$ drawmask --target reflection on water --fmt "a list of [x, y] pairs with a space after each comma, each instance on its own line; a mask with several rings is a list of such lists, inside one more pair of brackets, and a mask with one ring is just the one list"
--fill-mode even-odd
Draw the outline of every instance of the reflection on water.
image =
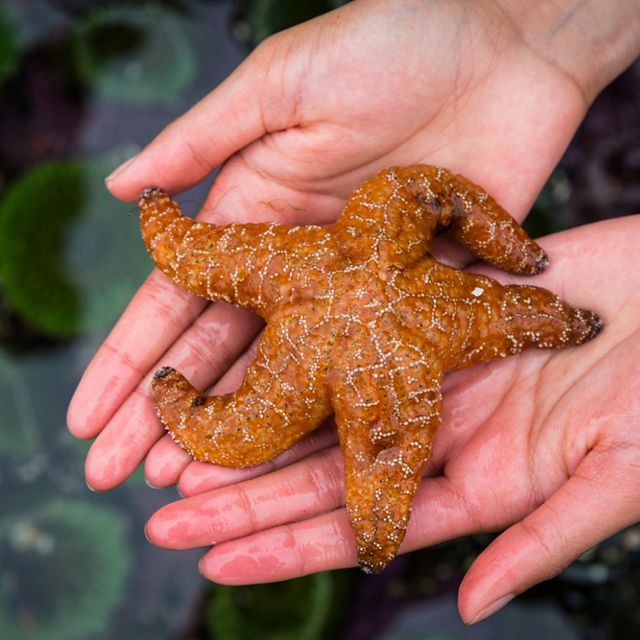
[[[276, 30], [343, 3], [339, 0], [320, 0], [308, 3], [249, 0], [239, 3], [198, 0], [136, 3], [113, 2], [105, 9], [87, 0], [14, 0], [0, 4], [0, 490], [0, 639], [59, 640], [133, 638], [351, 638], [420, 639], [521, 637], [576, 638], [631, 638], [640, 634], [640, 528], [620, 533], [574, 564], [558, 578], [533, 590], [495, 618], [471, 630], [462, 627], [455, 609], [456, 588], [465, 569], [491, 538], [478, 536], [398, 558], [382, 576], [368, 577], [356, 572], [328, 573], [270, 587], [226, 588], [206, 586], [195, 569], [200, 552], [174, 553], [153, 548], [143, 538], [143, 523], [158, 506], [176, 498], [175, 490], [151, 491], [138, 471], [124, 486], [107, 494], [90, 494], [83, 481], [83, 461], [89, 445], [72, 440], [65, 428], [66, 405], [86, 364], [151, 266], [137, 231], [134, 207], [112, 200], [101, 183], [107, 172], [146, 143], [157, 131], [222, 80], [246, 54], [246, 49]], [[591, 120], [591, 156], [576, 143], [542, 195], [528, 224], [540, 234], [582, 222], [576, 211], [583, 205], [567, 176], [581, 171], [581, 161], [600, 168], [610, 201], [632, 206], [611, 177], [618, 168], [628, 179], [639, 147], [620, 137], [599, 148]], [[605, 95], [602, 102], [621, 119], [625, 103]], [[206, 187], [193, 189], [193, 200], [202, 200]]]

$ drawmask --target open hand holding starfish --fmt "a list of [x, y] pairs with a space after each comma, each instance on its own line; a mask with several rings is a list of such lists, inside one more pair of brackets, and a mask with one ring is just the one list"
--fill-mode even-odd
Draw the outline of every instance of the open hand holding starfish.
[[[624, 35], [634, 29], [634, 18], [621, 2], [598, 5], [615, 12], [615, 21], [593, 20], [613, 31], [588, 28], [589, 16], [575, 10], [569, 21], [549, 11], [540, 18], [533, 14], [540, 3], [386, 2], [357, 0], [343, 9], [274, 37], [258, 49], [229, 79], [159, 136], [108, 184], [116, 196], [133, 201], [146, 184], [160, 184], [172, 193], [190, 187], [224, 162], [200, 217], [220, 223], [269, 220], [303, 224], [329, 222], [337, 217], [349, 192], [378, 167], [422, 161], [450, 167], [483, 185], [520, 220], [557, 162], [594, 95], [637, 55], [637, 44]], [[86, 463], [87, 481], [96, 489], [108, 489], [122, 482], [147, 455], [146, 476], [157, 486], [178, 482], [188, 495], [266, 471], [216, 469], [193, 461], [162, 432], [147, 391], [155, 368], [169, 361], [202, 389], [214, 384], [217, 395], [236, 389], [257, 345], [241, 353], [260, 327], [254, 316], [220, 303], [209, 305], [178, 290], [156, 271], [144, 285], [87, 370], [69, 410], [69, 428], [80, 438], [97, 437]], [[483, 386], [474, 372], [454, 373], [460, 385], [449, 401], [465, 421], [450, 431], [457, 443], [441, 441], [434, 452], [434, 469], [440, 469], [445, 450], [452, 461], [458, 452], [469, 452], [456, 467], [458, 480], [465, 473], [476, 505], [463, 525], [454, 517], [438, 520], [448, 531], [434, 529], [434, 519], [422, 519], [425, 492], [420, 493], [406, 548], [488, 526], [500, 526], [525, 516], [557, 486], [564, 473], [542, 474], [542, 470], [560, 451], [553, 443], [540, 449], [542, 462], [530, 484], [520, 480], [515, 491], [499, 473], [508, 444], [527, 442], [527, 416], [518, 415], [528, 387], [537, 377], [526, 375], [531, 362], [546, 363], [546, 356], [538, 353], [489, 367], [495, 374]], [[553, 266], [535, 282], [549, 287], [586, 306], [597, 300], [607, 322], [621, 304], [610, 285], [629, 264], [618, 249], [635, 228], [604, 237], [604, 231], [561, 236], [574, 253], [587, 252], [582, 262], [550, 250]], [[344, 513], [326, 516], [324, 530], [298, 525], [290, 531], [302, 541], [307, 531], [315, 543], [338, 530], [325, 554], [315, 544], [307, 557], [276, 550], [283, 572], [271, 571], [261, 548], [261, 564], [223, 562], [223, 544], [203, 566], [208, 575], [228, 581], [261, 581], [352, 562], [356, 555], [346, 540]], [[286, 490], [285, 480], [327, 483], [285, 505], [298, 510], [291, 518], [332, 508], [342, 482], [331, 449], [290, 469], [291, 475], [265, 476], [249, 503], [258, 529], [278, 524], [281, 513], [272, 511]], [[552, 554], [524, 567], [525, 556], [507, 556], [490, 578], [511, 576], [510, 585], [521, 591], [564, 561], [577, 549], [567, 545], [560, 560]], [[205, 543], [202, 530], [208, 521], [193, 503], [187, 503], [192, 525], [181, 538], [159, 517], [149, 531], [159, 543], [186, 546]], [[492, 438], [490, 452], [468, 447], [485, 407], [501, 418], [502, 436]], [[588, 365], [569, 364], [563, 355], [555, 354], [539, 393], [562, 404], [558, 381], [565, 370], [588, 372]], [[463, 588], [461, 606], [467, 617], [502, 587], [489, 581], [479, 585], [472, 580]], [[321, 430], [278, 458], [277, 465], [287, 464], [333, 442], [331, 429]], [[223, 535], [241, 537], [252, 530], [239, 513]], [[524, 450], [508, 450], [513, 472], [530, 468]], [[592, 403], [592, 384], [575, 389], [574, 403]], [[515, 366], [519, 366], [513, 385], [523, 391], [500, 400]], [[609, 529], [593, 527], [582, 541], [605, 535]], [[613, 369], [624, 369], [617, 352], [606, 358]], [[636, 396], [630, 387], [614, 386], [628, 400]], [[630, 449], [628, 436], [620, 432], [620, 449]], [[589, 345], [581, 348], [580, 360], [594, 351]], [[591, 256], [603, 251], [598, 269]], [[624, 313], [613, 326], [630, 322]], [[598, 33], [598, 48], [587, 40]], [[471, 452], [484, 455], [480, 466]], [[456, 253], [458, 265], [469, 259]], [[509, 570], [517, 566], [518, 580]], [[269, 500], [264, 495], [273, 481]]]
[[233, 467], [251, 467], [271, 460], [313, 430], [334, 411], [344, 458], [347, 508], [355, 530], [359, 565], [368, 572], [380, 572], [395, 555], [404, 537], [414, 497], [431, 453], [433, 435], [441, 419], [441, 380], [444, 372], [521, 352], [528, 347], [559, 348], [583, 343], [599, 334], [603, 323], [596, 313], [572, 307], [547, 290], [529, 286], [502, 286], [492, 279], [455, 270], [436, 261], [430, 253], [435, 233], [445, 231], [487, 261], [519, 275], [539, 274], [549, 262], [544, 252], [486, 192], [462, 177], [429, 165], [388, 168], [355, 190], [335, 224], [329, 227], [264, 224], [233, 224], [223, 227], [194, 221], [183, 215], [177, 204], [159, 189], [144, 189], [139, 202], [143, 238], [158, 267], [183, 289], [211, 300], [223, 300], [254, 310], [268, 321], [255, 358], [237, 393], [206, 397], [173, 368], [165, 366], [154, 375], [153, 390], [159, 416], [172, 438], [197, 459]]

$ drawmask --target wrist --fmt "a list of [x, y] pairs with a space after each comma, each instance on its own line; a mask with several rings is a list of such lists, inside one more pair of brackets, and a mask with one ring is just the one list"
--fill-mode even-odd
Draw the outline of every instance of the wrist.
[[541, 0], [535, 3], [528, 0], [502, 0], [499, 5], [517, 28], [524, 43], [537, 55], [566, 75], [577, 85], [588, 103], [610, 82], [629, 66], [640, 54], [640, 7], [637, 0], [593, 0], [585, 2], [580, 0]]

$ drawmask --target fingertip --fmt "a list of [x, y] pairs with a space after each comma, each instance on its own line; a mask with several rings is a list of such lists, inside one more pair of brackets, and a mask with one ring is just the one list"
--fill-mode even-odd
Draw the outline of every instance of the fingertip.
[[114, 488], [121, 483], [114, 483], [110, 482], [103, 478], [97, 476], [89, 471], [85, 471], [85, 483], [90, 490], [94, 493], [102, 493]]
[[[211, 477], [215, 475], [219, 468], [210, 464], [197, 461], [191, 461], [184, 469], [180, 475], [177, 484], [178, 490], [182, 496], [187, 497], [195, 496], [204, 492], [217, 489], [225, 484], [217, 482]], [[221, 469], [223, 474], [227, 473], [227, 469]]]
[[498, 598], [492, 602], [476, 611], [475, 613], [465, 611], [466, 615], [461, 614], [464, 624], [470, 626], [486, 619], [506, 606], [517, 594], [509, 593]]
[[162, 524], [163, 510], [167, 507], [163, 507], [153, 514], [152, 514], [145, 524], [144, 529], [144, 535], [148, 542], [156, 546], [164, 547], [164, 528]]
[[114, 394], [111, 387], [101, 375], [114, 363], [99, 357], [102, 349], [96, 355], [84, 373], [69, 403], [66, 416], [67, 428], [74, 437], [84, 440], [96, 437], [104, 428], [114, 413], [114, 407], [121, 396]]
[[95, 463], [95, 454], [93, 457], [90, 449], [85, 462], [85, 481], [90, 490], [97, 493], [106, 491], [115, 487], [121, 483], [112, 481], [114, 480], [104, 473], [103, 465], [99, 465]]
[[162, 488], [177, 484], [183, 470], [187, 467], [191, 459], [189, 455], [171, 440], [169, 436], [165, 435], [150, 449], [145, 460], [145, 478], [147, 483], [153, 488]]
[[97, 429], [92, 425], [86, 412], [82, 407], [82, 390], [80, 384], [71, 399], [67, 409], [66, 420], [67, 428], [71, 435], [80, 440], [85, 440], [96, 436]]
[[71, 435], [79, 439], [82, 432], [82, 421], [81, 421], [76, 408], [76, 401], [75, 403], [76, 394], [74, 393], [67, 408], [66, 419], [67, 428]]
[[74, 405], [71, 403], [67, 411], [66, 419], [67, 429], [71, 435], [78, 439], [85, 439], [85, 432], [86, 426], [84, 422], [80, 417]]
[[232, 586], [238, 586], [246, 584], [255, 584], [272, 581], [269, 577], [269, 567], [264, 565], [259, 556], [235, 549], [233, 543], [219, 545], [211, 549], [200, 559], [199, 570], [202, 576], [211, 581], [221, 584]]
[[99, 438], [93, 444], [89, 450], [85, 462], [85, 475], [86, 483], [95, 491], [100, 492], [112, 489], [120, 485], [135, 469], [135, 467], [130, 471], [123, 470], [122, 461], [117, 454], [106, 450]]
[[101, 493], [104, 492], [92, 486], [87, 478], [85, 478], [85, 483], [87, 487], [91, 492], [96, 493]]
[[526, 568], [514, 566], [514, 558], [509, 546], [504, 546], [504, 539], [500, 535], [474, 561], [461, 582], [458, 594], [458, 608], [463, 621], [468, 625], [475, 624], [495, 613], [517, 595], [516, 590], [519, 580], [519, 574], [523, 573]]
[[193, 496], [198, 494], [198, 491], [192, 489], [191, 483], [189, 479], [185, 479], [185, 474], [183, 473], [180, 477], [178, 481], [176, 486], [177, 490], [181, 497], [185, 498]]
[[150, 542], [155, 545], [166, 549], [181, 550], [207, 546], [215, 543], [213, 536], [213, 527], [209, 526], [206, 511], [206, 505], [196, 504], [187, 500], [179, 500], [160, 507], [148, 520], [145, 527], [145, 534]]
[[167, 170], [160, 170], [155, 165], [154, 158], [162, 151], [153, 148], [157, 145], [152, 144], [146, 149], [132, 157], [117, 168], [104, 180], [105, 187], [117, 199], [133, 203], [138, 201], [142, 192], [151, 185], [166, 185], [171, 189], [172, 179], [171, 175], [167, 175]]
[[126, 175], [130, 170], [141, 154], [137, 153], [122, 163], [107, 176], [104, 181], [107, 188], [112, 193], [114, 188], [117, 190], [120, 180], [126, 177]]
[[482, 590], [475, 588], [481, 584], [476, 575], [476, 568], [477, 561], [474, 561], [461, 582], [458, 592], [458, 609], [461, 617], [465, 625], [470, 625], [477, 621], [478, 615], [486, 605], [486, 596], [483, 600]]

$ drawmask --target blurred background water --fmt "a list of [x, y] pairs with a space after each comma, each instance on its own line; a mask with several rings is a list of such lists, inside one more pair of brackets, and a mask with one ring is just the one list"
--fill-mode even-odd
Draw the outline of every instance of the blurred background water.
[[[195, 566], [201, 552], [169, 552], [152, 547], [144, 540], [143, 525], [154, 509], [178, 496], [173, 489], [151, 491], [139, 471], [123, 486], [106, 494], [90, 494], [83, 481], [83, 460], [89, 444], [73, 440], [65, 430], [65, 408], [87, 362], [152, 266], [136, 230], [134, 209], [109, 197], [101, 181], [110, 170], [137, 151], [167, 123], [224, 79], [261, 38], [340, 4], [340, 0], [248, 0], [241, 2], [202, 0], [97, 3], [86, 0], [4, 0], [0, 12], [0, 640], [204, 639], [331, 638], [402, 640], [488, 639], [492, 638], [623, 639], [640, 638], [640, 527], [630, 527], [586, 554], [555, 579], [533, 589], [486, 622], [466, 630], [456, 611], [456, 592], [463, 573], [492, 536], [475, 536], [398, 558], [381, 576], [366, 576], [357, 571], [331, 572], [276, 585], [230, 588], [212, 586], [201, 579]], [[537, 236], [599, 219], [640, 212], [640, 67], [637, 63], [601, 95], [526, 221], [530, 232]], [[203, 183], [185, 197], [200, 202], [208, 187]]]

